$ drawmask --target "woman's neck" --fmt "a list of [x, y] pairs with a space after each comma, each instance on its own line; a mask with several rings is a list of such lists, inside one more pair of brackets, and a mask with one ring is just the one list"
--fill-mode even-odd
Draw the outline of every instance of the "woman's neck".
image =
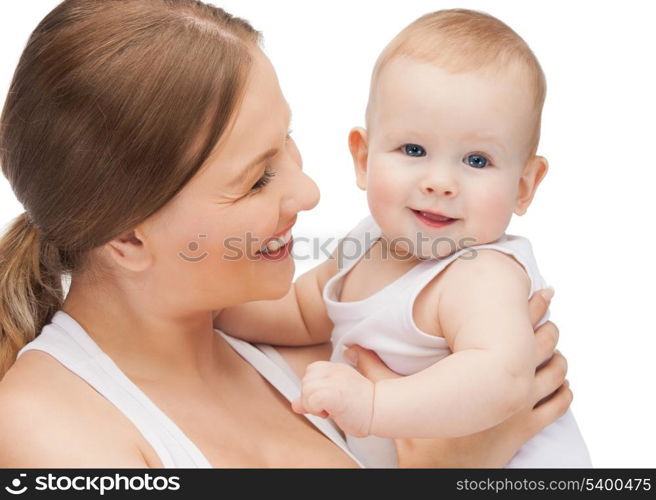
[[62, 307], [63, 311], [72, 316], [99, 346], [130, 378], [146, 380], [171, 378], [179, 382], [184, 379], [195, 380], [214, 380], [221, 375], [232, 356], [228, 345], [212, 328], [212, 311], [197, 311], [186, 314], [157, 302], [157, 294], [146, 294], [142, 289], [132, 291], [96, 285], [82, 278], [74, 278]]

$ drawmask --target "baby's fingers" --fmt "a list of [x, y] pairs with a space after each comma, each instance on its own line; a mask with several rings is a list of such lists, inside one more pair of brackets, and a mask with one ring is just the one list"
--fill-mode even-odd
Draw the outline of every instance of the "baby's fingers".
[[313, 391], [303, 398], [303, 404], [307, 412], [314, 415], [319, 416], [324, 418], [341, 410], [341, 403], [338, 392], [332, 388], [327, 387]]
[[297, 398], [292, 401], [292, 408], [295, 413], [302, 414], [306, 413], [304, 406], [303, 406], [301, 398]]
[[[302, 414], [311, 413], [308, 411], [306, 411], [301, 398], [296, 398], [296, 399], [292, 401], [292, 408], [295, 413]], [[324, 418], [326, 418], [330, 415], [325, 411], [323, 411], [315, 415]]]

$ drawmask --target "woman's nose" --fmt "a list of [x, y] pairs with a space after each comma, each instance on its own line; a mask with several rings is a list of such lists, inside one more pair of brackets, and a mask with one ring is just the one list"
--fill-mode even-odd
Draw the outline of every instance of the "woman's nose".
[[281, 209], [285, 212], [293, 214], [306, 210], [310, 210], [318, 204], [320, 197], [319, 189], [317, 185], [306, 173], [299, 169], [294, 169], [293, 173], [288, 179], [288, 191], [283, 201]]
[[314, 180], [305, 173], [301, 171], [300, 172], [299, 186], [294, 194], [300, 211], [313, 209], [318, 203], [320, 198], [320, 192], [318, 187]]

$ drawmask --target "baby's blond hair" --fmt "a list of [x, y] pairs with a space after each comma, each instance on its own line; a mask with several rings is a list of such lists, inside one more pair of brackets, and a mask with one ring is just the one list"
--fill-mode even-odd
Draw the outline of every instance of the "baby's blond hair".
[[377, 60], [372, 73], [369, 103], [366, 115], [368, 129], [371, 117], [372, 98], [378, 78], [383, 68], [395, 57], [404, 56], [435, 64], [452, 73], [460, 73], [483, 68], [491, 68], [499, 70], [518, 64], [524, 71], [528, 84], [533, 91], [536, 121], [529, 156], [534, 156], [539, 142], [541, 115], [546, 93], [546, 80], [542, 69], [536, 57], [525, 41], [513, 30], [500, 20], [486, 13], [464, 9], [448, 9], [430, 13], [422, 16], [403, 29], [384, 49]]

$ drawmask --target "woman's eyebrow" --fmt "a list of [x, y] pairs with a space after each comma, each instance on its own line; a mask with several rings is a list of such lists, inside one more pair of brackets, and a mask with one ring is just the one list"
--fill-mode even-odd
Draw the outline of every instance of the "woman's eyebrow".
[[[230, 184], [230, 188], [241, 184], [250, 174], [251, 170], [266, 160], [275, 156], [279, 153], [279, 148], [271, 148], [266, 151], [262, 153], [249, 162], [239, 175]], [[288, 116], [288, 124], [291, 123], [292, 115], [291, 108], [287, 104]]]

